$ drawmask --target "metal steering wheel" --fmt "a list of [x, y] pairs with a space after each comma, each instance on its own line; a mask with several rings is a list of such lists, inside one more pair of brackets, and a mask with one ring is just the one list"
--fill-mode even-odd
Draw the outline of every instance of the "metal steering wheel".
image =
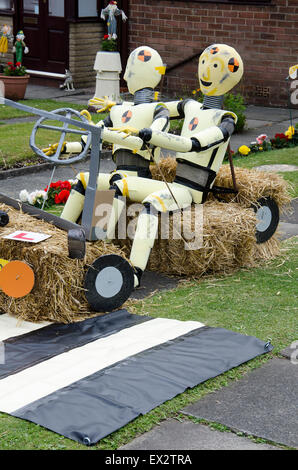
[[[52, 126], [43, 123], [50, 119], [47, 117], [41, 117], [36, 123], [33, 129], [30, 139], [30, 146], [37, 155], [49, 162], [59, 165], [73, 164], [82, 160], [86, 157], [91, 143], [91, 132], [83, 130], [78, 130], [70, 128], [71, 124], [67, 122], [63, 122], [63, 126]], [[55, 154], [51, 156], [47, 156], [42, 150], [37, 147], [36, 142], [36, 134], [39, 128], [61, 132], [61, 136]], [[69, 155], [69, 158], [61, 158], [61, 153], [66, 135], [69, 133], [76, 134], [81, 136], [86, 134], [87, 139], [82, 151], [81, 154]], [[88, 121], [86, 117], [82, 115], [77, 111], [70, 108], [61, 108], [51, 112], [53, 115], [53, 120], [55, 120], [55, 115], [65, 115], [65, 118], [69, 119], [73, 119], [73, 117], [79, 117], [81, 121], [88, 124]], [[79, 126], [79, 121], [74, 121], [75, 125]]]

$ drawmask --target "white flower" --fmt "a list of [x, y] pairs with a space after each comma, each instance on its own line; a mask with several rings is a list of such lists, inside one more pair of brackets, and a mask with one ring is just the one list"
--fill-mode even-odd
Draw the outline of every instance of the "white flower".
[[36, 203], [37, 195], [36, 197], [36, 192], [31, 192], [33, 193], [29, 194], [28, 199], [29, 204], [34, 205]]
[[21, 202], [25, 203], [28, 202], [29, 194], [27, 190], [22, 190], [19, 195], [19, 197], [21, 201]]
[[38, 198], [42, 198], [43, 200], [47, 199], [47, 193], [45, 191], [41, 190], [39, 191], [37, 191], [36, 196]]

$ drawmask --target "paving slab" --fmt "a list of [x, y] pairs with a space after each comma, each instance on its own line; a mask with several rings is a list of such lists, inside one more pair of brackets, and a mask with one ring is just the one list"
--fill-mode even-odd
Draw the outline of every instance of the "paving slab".
[[280, 240], [286, 240], [295, 236], [298, 236], [298, 224], [294, 224], [281, 222], [279, 225], [279, 236]]
[[88, 89], [77, 89], [73, 91], [67, 92], [63, 90], [60, 90], [59, 86], [55, 87], [47, 87], [39, 85], [35, 85], [29, 84], [26, 90], [25, 99], [56, 99], [60, 98], [66, 101], [76, 96], [84, 96], [92, 92]]
[[271, 172], [287, 172], [296, 171], [298, 170], [298, 166], [294, 165], [280, 164], [274, 164], [270, 165], [263, 165], [256, 167], [254, 167], [255, 170]]
[[298, 396], [297, 392], [298, 380], [298, 366], [285, 359], [273, 359], [258, 369], [253, 371], [240, 380], [220, 390], [206, 396], [197, 402], [183, 409], [183, 413], [225, 425], [230, 428], [236, 430], [294, 448], [298, 448]]
[[119, 450], [213, 450], [276, 450], [279, 448], [269, 445], [256, 443], [249, 439], [244, 437], [240, 437], [233, 433], [229, 432], [222, 432], [210, 429], [208, 426], [193, 423], [189, 420], [178, 421], [173, 419], [165, 420], [160, 426], [155, 427], [153, 430], [138, 437], [128, 444], [118, 449]]
[[298, 333], [297, 336], [297, 341], [294, 341], [291, 345], [280, 352], [281, 355], [286, 358], [290, 360], [294, 363], [298, 365]]
[[283, 214], [281, 215], [281, 219], [282, 221], [287, 223], [298, 224], [298, 198], [294, 198], [291, 202], [291, 209], [288, 214]]
[[[284, 121], [290, 119], [290, 112], [288, 108], [263, 107], [261, 106], [248, 105], [245, 112], [247, 119], [268, 121], [277, 122]], [[298, 109], [294, 108], [292, 111], [292, 115], [293, 119], [298, 117]]]
[[178, 284], [179, 280], [178, 278], [166, 276], [166, 275], [155, 272], [149, 271], [145, 271], [142, 277], [142, 282], [141, 286], [134, 291], [131, 295], [131, 298], [139, 300], [144, 298], [155, 292], [159, 291], [170, 290], [176, 288]]
[[[21, 190], [25, 189], [29, 192], [33, 192], [37, 189], [43, 189], [48, 185], [52, 172], [50, 168], [36, 173], [17, 176], [0, 181], [0, 191], [10, 197], [18, 198]], [[70, 179], [74, 179], [79, 172], [88, 172], [89, 170], [90, 161], [88, 161], [77, 163], [73, 165], [63, 166], [57, 167], [54, 177], [54, 181]], [[115, 165], [111, 158], [106, 158], [101, 160], [100, 167], [100, 171], [103, 173], [108, 173], [114, 170]]]

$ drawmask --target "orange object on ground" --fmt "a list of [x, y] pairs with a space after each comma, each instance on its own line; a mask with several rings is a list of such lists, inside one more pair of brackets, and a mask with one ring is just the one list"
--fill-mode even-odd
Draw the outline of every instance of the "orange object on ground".
[[30, 293], [34, 287], [35, 279], [34, 273], [28, 264], [20, 261], [11, 261], [3, 267], [3, 268], [0, 272], [0, 288], [7, 296], [15, 298], [19, 298], [24, 297]]

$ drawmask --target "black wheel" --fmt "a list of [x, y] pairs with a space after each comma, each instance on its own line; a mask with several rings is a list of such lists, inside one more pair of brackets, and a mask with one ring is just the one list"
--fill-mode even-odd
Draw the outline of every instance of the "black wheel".
[[122, 306], [123, 304], [129, 297], [134, 288], [134, 271], [131, 265], [124, 259], [117, 255], [103, 255], [94, 262], [87, 272], [85, 279], [86, 298], [92, 309], [97, 312], [109, 312]]
[[9, 217], [7, 213], [2, 211], [0, 211], [0, 227], [5, 227], [9, 222]]
[[257, 203], [252, 205], [255, 212], [258, 220], [256, 228], [256, 238], [258, 245], [267, 241], [272, 237], [276, 230], [279, 223], [279, 210], [278, 206], [274, 200], [269, 197], [265, 197], [258, 200]]

